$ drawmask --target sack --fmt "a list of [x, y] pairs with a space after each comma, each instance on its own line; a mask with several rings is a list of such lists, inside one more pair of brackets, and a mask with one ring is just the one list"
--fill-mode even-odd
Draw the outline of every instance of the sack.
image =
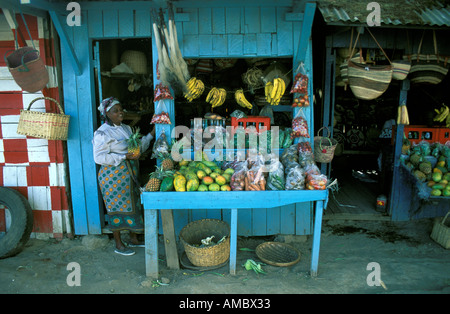
[[33, 40], [25, 19], [22, 13], [21, 15], [33, 47], [25, 47], [19, 48], [18, 45], [17, 35], [18, 31], [18, 26], [15, 20], [13, 21], [16, 27], [15, 38], [15, 42], [16, 50], [10, 53], [12, 51], [7, 51], [4, 56], [5, 62], [15, 82], [26, 92], [33, 93], [42, 90], [46, 86], [49, 81], [49, 77], [48, 72], [43, 61], [40, 57], [39, 52], [34, 46]]
[[[348, 78], [350, 87], [353, 93], [358, 99], [367, 100], [371, 100], [375, 99], [384, 93], [387, 89], [392, 79], [392, 72], [393, 72], [391, 63], [388, 57], [373, 35], [368, 28], [366, 28], [381, 50], [390, 64], [388, 65], [371, 65], [355, 62], [351, 60], [348, 61]], [[359, 36], [359, 32], [355, 42], [355, 46]]]
[[404, 59], [411, 62], [411, 67], [409, 75], [409, 78], [412, 83], [416, 83], [439, 84], [447, 74], [450, 65], [448, 61], [449, 57], [448, 56], [444, 57], [439, 55], [437, 47], [437, 43], [435, 33], [433, 30], [433, 41], [435, 53], [430, 55], [420, 53], [424, 37], [424, 34], [423, 34], [416, 54], [408, 55], [404, 56]]
[[392, 78], [396, 80], [405, 80], [408, 75], [410, 71], [411, 67], [411, 62], [408, 60], [394, 60], [392, 63], [393, 67], [393, 71]]

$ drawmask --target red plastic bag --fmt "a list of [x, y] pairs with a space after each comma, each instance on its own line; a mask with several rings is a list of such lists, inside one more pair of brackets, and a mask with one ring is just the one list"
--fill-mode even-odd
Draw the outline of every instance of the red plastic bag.
[[309, 138], [308, 124], [302, 110], [300, 109], [295, 117], [292, 121], [292, 130], [291, 137], [293, 138], [300, 137], [304, 137]]
[[161, 83], [160, 83], [155, 86], [154, 97], [154, 102], [155, 102], [166, 99], [173, 99], [173, 97], [170, 92], [169, 88]]
[[165, 105], [164, 100], [160, 100], [158, 103], [157, 107], [150, 123], [151, 124], [171, 124], [171, 123], [169, 115], [167, 111], [168, 111]]

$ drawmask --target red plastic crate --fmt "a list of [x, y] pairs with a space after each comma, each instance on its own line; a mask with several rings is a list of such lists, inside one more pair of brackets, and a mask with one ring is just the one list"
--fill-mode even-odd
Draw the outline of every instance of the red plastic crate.
[[236, 127], [241, 126], [245, 128], [246, 128], [249, 123], [255, 123], [255, 127], [258, 133], [260, 132], [259, 129], [261, 123], [264, 127], [265, 125], [266, 130], [270, 130], [270, 119], [269, 117], [261, 116], [247, 116], [247, 118], [242, 118], [238, 119], [234, 117], [231, 117], [231, 122], [232, 130], [234, 131]]
[[[441, 134], [441, 127], [431, 127], [416, 125], [404, 125], [404, 132], [407, 139], [412, 143], [416, 144], [422, 141], [425, 141], [429, 143], [441, 142], [440, 134]], [[393, 134], [395, 134], [396, 126], [393, 126]], [[392, 144], [394, 141], [394, 135], [392, 138]]]
[[442, 127], [441, 127], [439, 131], [439, 141], [441, 144], [445, 144], [448, 141], [450, 141], [450, 128]]

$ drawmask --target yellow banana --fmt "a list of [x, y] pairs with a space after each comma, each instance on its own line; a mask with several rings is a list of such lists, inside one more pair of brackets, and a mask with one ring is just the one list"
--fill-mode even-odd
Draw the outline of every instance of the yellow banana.
[[277, 93], [277, 91], [279, 87], [279, 81], [276, 79], [274, 79], [273, 82], [273, 88], [270, 95], [271, 99], [274, 99]]

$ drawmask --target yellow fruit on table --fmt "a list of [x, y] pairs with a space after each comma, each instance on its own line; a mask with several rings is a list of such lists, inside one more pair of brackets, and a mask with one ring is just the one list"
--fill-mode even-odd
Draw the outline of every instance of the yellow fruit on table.
[[182, 166], [187, 166], [189, 163], [189, 161], [185, 160], [181, 160], [179, 163], [180, 168]]
[[220, 174], [216, 172], [213, 172], [209, 174], [210, 177], [214, 179], [218, 176], [220, 175]]
[[445, 161], [438, 161], [436, 165], [436, 167], [444, 167], [445, 165]]
[[434, 172], [432, 176], [433, 181], [438, 182], [442, 180], [442, 173], [440, 172]]
[[213, 183], [208, 186], [209, 191], [218, 191], [220, 190], [220, 186], [216, 183]]
[[444, 180], [439, 181], [439, 184], [445, 185], [444, 186], [448, 184], [448, 180], [442, 179]]
[[196, 174], [199, 180], [202, 180], [206, 175], [206, 173], [202, 170], [198, 170]]
[[431, 191], [431, 195], [434, 196], [441, 196], [442, 192], [442, 191], [438, 189], [434, 189]]
[[223, 173], [222, 176], [226, 179], [226, 183], [229, 183], [231, 179], [231, 177], [232, 175], [228, 173]]
[[224, 186], [223, 184], [220, 188], [221, 191], [231, 191], [231, 189], [230, 185], [226, 184]]
[[189, 179], [187, 182], [186, 187], [187, 191], [195, 191], [197, 190], [199, 186], [199, 182], [198, 179], [194, 178], [196, 179]]
[[445, 189], [442, 191], [442, 195], [445, 196], [450, 196], [450, 189]]
[[226, 181], [225, 177], [221, 176], [223, 175], [219, 175], [215, 178], [215, 182], [220, 185], [222, 186], [222, 185], [226, 184], [227, 181]]
[[179, 175], [175, 177], [174, 181], [174, 185], [175, 191], [186, 191], [186, 179], [183, 175]]
[[224, 173], [232, 175], [234, 174], [234, 169], [230, 168], [227, 168], [224, 172]]
[[203, 176], [202, 183], [202, 184], [207, 185], [213, 184], [214, 183], [214, 179], [209, 176], [205, 176], [204, 178]]

